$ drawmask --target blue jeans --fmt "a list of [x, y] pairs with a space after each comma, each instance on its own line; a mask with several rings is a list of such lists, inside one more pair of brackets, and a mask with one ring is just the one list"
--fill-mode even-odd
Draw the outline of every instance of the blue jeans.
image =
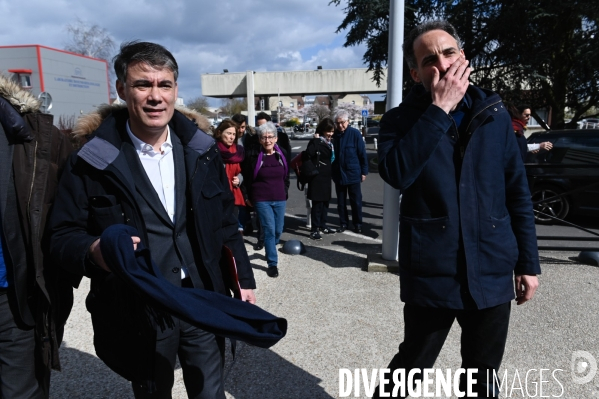
[[246, 207], [245, 206], [241, 206], [237, 205], [238, 213], [238, 229], [242, 231], [244, 230], [246, 222], [248, 216], [247, 215]]
[[284, 227], [284, 220], [286, 205], [286, 201], [264, 201], [262, 202], [255, 202], [254, 207], [258, 214], [262, 229], [264, 233], [264, 241], [265, 251], [268, 267], [276, 267], [278, 262], [278, 255], [276, 247], [278, 243]]

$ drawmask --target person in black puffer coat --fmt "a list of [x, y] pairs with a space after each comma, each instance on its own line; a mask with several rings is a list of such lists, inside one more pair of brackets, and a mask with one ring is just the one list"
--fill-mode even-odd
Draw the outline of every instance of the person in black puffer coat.
[[332, 185], [331, 174], [331, 164], [334, 158], [332, 138], [335, 128], [333, 120], [329, 118], [324, 118], [318, 125], [316, 129], [316, 133], [319, 137], [313, 138], [308, 144], [305, 153], [305, 160], [310, 159], [313, 163], [319, 172], [307, 185], [307, 197], [312, 201], [311, 216], [311, 231], [310, 238], [317, 240], [322, 238], [320, 233], [329, 234], [335, 234], [334, 230], [328, 228], [326, 223]]

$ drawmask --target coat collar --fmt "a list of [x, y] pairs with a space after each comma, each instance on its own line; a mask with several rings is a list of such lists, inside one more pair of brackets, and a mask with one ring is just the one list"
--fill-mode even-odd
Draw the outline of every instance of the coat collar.
[[[90, 141], [85, 144], [78, 152], [78, 156], [97, 169], [104, 170], [115, 161], [121, 152], [122, 142], [128, 142], [126, 130], [126, 122], [128, 118], [128, 113], [127, 109], [115, 109], [102, 123], [94, 133]], [[183, 145], [198, 154], [198, 156], [203, 156], [211, 147], [215, 145], [215, 140], [205, 132], [197, 128], [197, 126], [177, 110], [168, 124], [172, 134], [176, 135]]]
[[[474, 131], [487, 116], [484, 111], [493, 106], [496, 105], [499, 111], [507, 112], [501, 103], [501, 99], [498, 94], [492, 91], [480, 88], [471, 84], [467, 90], [465, 102], [469, 103], [469, 115], [465, 116], [464, 123], [468, 126], [470, 131]], [[432, 104], [432, 100], [430, 92], [426, 91], [423, 86], [420, 84], [413, 87], [402, 105], [411, 108], [416, 108], [421, 113]]]

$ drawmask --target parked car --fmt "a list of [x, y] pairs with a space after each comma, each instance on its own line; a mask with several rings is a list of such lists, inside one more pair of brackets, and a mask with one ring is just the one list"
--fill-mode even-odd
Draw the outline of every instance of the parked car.
[[[545, 199], [556, 197], [546, 202], [534, 205], [535, 209], [546, 214], [562, 219], [572, 214], [593, 215], [599, 215], [599, 129], [586, 129], [582, 130], [564, 130], [533, 133], [528, 139], [529, 144], [550, 141], [553, 145], [553, 149], [549, 151], [542, 150], [535, 154], [529, 152], [526, 161], [527, 172], [533, 203]], [[555, 220], [535, 212], [535, 217], [538, 223], [549, 224]]]
[[378, 137], [380, 127], [379, 125], [379, 121], [371, 118], [367, 118], [366, 123], [366, 137]]

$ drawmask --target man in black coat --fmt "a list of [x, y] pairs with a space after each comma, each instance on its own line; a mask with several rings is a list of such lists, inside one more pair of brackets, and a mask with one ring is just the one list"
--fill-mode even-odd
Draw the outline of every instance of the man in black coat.
[[215, 140], [176, 110], [178, 66], [172, 54], [160, 45], [143, 42], [123, 43], [114, 61], [117, 93], [126, 101], [127, 109], [112, 109], [78, 153], [72, 156], [61, 179], [57, 206], [52, 216], [51, 254], [57, 262], [72, 273], [91, 278], [91, 290], [86, 302], [94, 327], [94, 343], [98, 356], [117, 373], [132, 381], [135, 398], [170, 398], [174, 379], [175, 359], [179, 357], [189, 398], [225, 398], [222, 368], [223, 340], [174, 316], [157, 313], [108, 268], [99, 236], [111, 225], [124, 224], [135, 228], [140, 234], [131, 238], [133, 248], [141, 242], [148, 248], [163, 277], [175, 286], [204, 289], [226, 294], [223, 272], [219, 266], [222, 246], [228, 247], [236, 258], [242, 300], [255, 303], [253, 274], [241, 236], [238, 232], [234, 200]]
[[63, 310], [68, 314], [70, 307], [67, 303], [72, 297], [72, 287], [66, 284], [63, 291], [59, 289], [43, 256], [42, 243], [47, 213], [53, 203], [57, 179], [72, 148], [67, 138], [53, 124], [53, 116], [39, 112], [40, 104], [35, 97], [12, 81], [0, 76], [0, 312], [0, 398], [44, 398], [49, 396], [50, 368], [60, 369], [58, 357], [58, 345], [61, 339], [62, 325], [56, 325], [57, 303], [52, 303], [56, 294], [63, 293]]

